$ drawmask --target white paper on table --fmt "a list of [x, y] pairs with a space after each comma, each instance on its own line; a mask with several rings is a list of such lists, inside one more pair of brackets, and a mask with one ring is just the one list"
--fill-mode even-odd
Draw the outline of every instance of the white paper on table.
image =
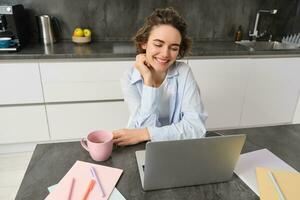
[[239, 159], [235, 167], [234, 171], [237, 176], [252, 189], [252, 191], [256, 193], [259, 197], [259, 192], [257, 183], [256, 174], [256, 167], [264, 167], [269, 168], [273, 170], [284, 170], [292, 172], [297, 172], [297, 170], [296, 170], [279, 158], [274, 154], [267, 149], [262, 149], [260, 150], [259, 150], [247, 153], [241, 154]]
[[121, 194], [117, 188], [114, 188], [109, 198], [109, 200], [126, 200], [122, 194]]
[[[109, 200], [126, 200], [122, 194], [121, 194], [117, 188], [114, 188], [111, 194], [110, 195]], [[48, 188], [49, 193], [51, 193], [51, 192], [55, 187], [57, 184], [56, 184], [54, 185], [53, 185], [49, 187]]]

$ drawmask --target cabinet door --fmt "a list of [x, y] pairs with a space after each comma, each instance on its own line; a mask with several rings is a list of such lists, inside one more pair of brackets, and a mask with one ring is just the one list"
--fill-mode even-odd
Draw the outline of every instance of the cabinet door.
[[107, 102], [89, 103], [67, 104], [47, 105], [47, 110], [51, 139], [53, 140], [72, 139], [76, 139], [84, 137], [90, 132], [96, 130], [106, 130], [111, 131], [116, 129], [125, 128], [127, 124], [128, 118], [128, 112], [126, 104], [121, 101], [119, 102]]
[[239, 126], [243, 103], [248, 75], [249, 65], [249, 59], [216, 59], [212, 60], [208, 59], [206, 60], [189, 60], [188, 62], [190, 65], [200, 88], [202, 100], [203, 100], [205, 109], [208, 113], [208, 119], [206, 125], [208, 129], [216, 129], [237, 127]]
[[298, 101], [295, 111], [293, 121], [294, 124], [300, 124], [300, 89], [299, 92]]
[[300, 58], [273, 58], [271, 59], [252, 59], [251, 61], [252, 65], [250, 73], [243, 112], [241, 120], [241, 126], [251, 126], [272, 125], [288, 123], [292, 122], [295, 109], [300, 88]]
[[0, 144], [11, 143], [31, 142], [38, 141], [42, 141], [49, 140], [49, 136], [47, 122], [46, 118], [45, 107], [40, 105], [34, 106], [15, 106], [0, 107]]
[[62, 102], [79, 101], [102, 100], [106, 100], [123, 99], [120, 84], [120, 79], [124, 71], [129, 67], [133, 65], [133, 61], [89, 61], [63, 62], [52, 62], [41, 62], [40, 65], [45, 98], [45, 102]]
[[18, 104], [35, 103], [39, 103], [43, 102], [43, 95], [42, 90], [39, 70], [38, 63], [20, 62], [12, 63], [8, 62], [4, 62], [0, 64], [0, 104]]

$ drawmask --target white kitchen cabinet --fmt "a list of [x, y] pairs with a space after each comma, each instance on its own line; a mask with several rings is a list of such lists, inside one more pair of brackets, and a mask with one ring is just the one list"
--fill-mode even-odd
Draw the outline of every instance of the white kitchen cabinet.
[[64, 104], [51, 105], [47, 105], [47, 110], [49, 126], [52, 140], [56, 140], [73, 139], [85, 137], [90, 132], [96, 130], [106, 130], [111, 131], [116, 129], [125, 128], [127, 124], [128, 117], [128, 113], [127, 106], [123, 101], [116, 101], [114, 102], [108, 102], [86, 103]]
[[133, 65], [133, 61], [88, 61], [67, 61], [53, 62], [49, 61], [40, 63], [40, 66], [44, 92], [46, 102], [63, 102], [82, 101], [105, 100], [110, 100], [123, 99], [123, 97], [120, 86], [120, 78], [126, 69]]
[[239, 126], [243, 106], [245, 91], [247, 83], [249, 67], [249, 59], [200, 59], [196, 60], [187, 60], [191, 68], [200, 88], [202, 100], [203, 100], [205, 109], [208, 114], [208, 118], [206, 126], [209, 129], [235, 128]]
[[37, 62], [4, 62], [6, 61], [0, 63], [0, 105], [15, 104], [41, 103], [43, 102], [43, 96], [40, 77], [39, 68]]
[[294, 113], [296, 107], [298, 95], [300, 90], [300, 58], [264, 58], [260, 59], [256, 58], [257, 59], [251, 59], [251, 70], [249, 74], [248, 86], [246, 90], [245, 101], [241, 118], [241, 127], [254, 126], [273, 125], [280, 124], [291, 123], [293, 119]]
[[133, 65], [133, 61], [97, 61], [80, 60], [76, 61], [49, 61], [41, 62], [40, 66], [45, 98], [51, 140], [77, 139], [85, 136], [90, 132], [99, 129], [108, 130], [112, 130], [126, 127], [128, 116], [127, 105], [122, 101], [123, 97], [120, 84], [120, 80], [125, 70]]
[[49, 140], [49, 136], [47, 123], [45, 109], [44, 105], [35, 105], [31, 106], [12, 106], [0, 107], [0, 144], [16, 143], [29, 142], [42, 141]]
[[49, 140], [49, 135], [45, 109], [42, 89], [38, 62], [22, 61], [16, 61], [12, 62], [4, 61], [0, 65], [0, 144], [6, 144], [28, 142]]

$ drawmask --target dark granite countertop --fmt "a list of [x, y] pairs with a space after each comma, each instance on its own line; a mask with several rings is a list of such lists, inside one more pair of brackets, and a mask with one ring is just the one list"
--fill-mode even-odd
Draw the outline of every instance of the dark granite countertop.
[[[115, 59], [124, 60], [132, 60], [135, 56], [135, 48], [132, 41], [127, 41], [123, 42], [117, 41], [95, 42], [88, 44], [73, 44], [75, 43], [64, 41], [66, 42], [61, 42], [51, 45], [46, 46], [42, 44], [29, 44], [18, 52], [0, 52], [0, 60], [32, 59], [68, 59], [73, 58], [100, 59], [117, 60]], [[241, 57], [296, 57], [300, 56], [300, 49], [288, 50], [277, 50], [255, 51], [251, 51], [247, 48], [233, 42], [209, 41], [204, 42], [193, 42], [192, 55], [185, 57], [190, 59], [209, 58], [234, 57], [238, 58]]]
[[[209, 200], [218, 199], [230, 200], [234, 199], [255, 200], [259, 199], [243, 181], [234, 175], [230, 181], [226, 182], [187, 187], [144, 192], [142, 189], [134, 152], [145, 148], [145, 143], [131, 146], [114, 148], [111, 158], [103, 162], [96, 162], [91, 159], [88, 153], [81, 146], [79, 142], [67, 142], [65, 143], [38, 144], [33, 154], [16, 197], [15, 200], [21, 200], [44, 199], [48, 194], [47, 187], [57, 183], [67, 172], [76, 161], [79, 160], [123, 169], [124, 171], [116, 187], [124, 196], [127, 200], [152, 200], [171, 199], [175, 200], [188, 199], [205, 199]], [[238, 134], [243, 133], [247, 135], [247, 139], [242, 151], [244, 153], [266, 148], [297, 170], [300, 171], [300, 163], [299, 156], [300, 148], [299, 144], [300, 140], [300, 125], [284, 125], [280, 126], [253, 128], [218, 131], [224, 134]]]

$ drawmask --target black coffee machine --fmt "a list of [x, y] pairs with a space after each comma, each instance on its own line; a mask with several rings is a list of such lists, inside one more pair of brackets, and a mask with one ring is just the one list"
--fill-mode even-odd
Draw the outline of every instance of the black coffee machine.
[[0, 51], [17, 51], [26, 45], [29, 41], [29, 17], [24, 8], [23, 5], [19, 4], [18, 5], [6, 6], [0, 6], [0, 37], [8, 37], [12, 38], [13, 41], [11, 46], [6, 48], [0, 48]]

